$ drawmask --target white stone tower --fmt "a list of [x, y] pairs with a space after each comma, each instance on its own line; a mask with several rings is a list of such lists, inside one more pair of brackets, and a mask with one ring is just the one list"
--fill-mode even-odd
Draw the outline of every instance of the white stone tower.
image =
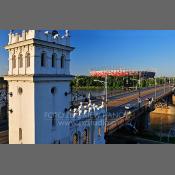
[[70, 89], [70, 81], [74, 78], [70, 74], [70, 53], [75, 49], [70, 46], [70, 36], [68, 31], [66, 29], [64, 36], [62, 36], [56, 31], [32, 30], [23, 30], [21, 34], [15, 33], [11, 31], [9, 35], [9, 44], [5, 47], [9, 53], [9, 69], [8, 74], [5, 78], [9, 84], [9, 93], [13, 94], [9, 98], [9, 144], [48, 144], [53, 143], [54, 140], [61, 140], [65, 131], [60, 129], [56, 125], [55, 113], [65, 114], [66, 109], [70, 108], [71, 95], [69, 95]]

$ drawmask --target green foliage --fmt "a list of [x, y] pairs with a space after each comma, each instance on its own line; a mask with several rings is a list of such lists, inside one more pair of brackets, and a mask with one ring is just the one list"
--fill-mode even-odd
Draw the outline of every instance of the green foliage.
[[[72, 87], [75, 89], [100, 89], [104, 88], [104, 84], [100, 82], [93, 80], [97, 80], [104, 81], [105, 79], [101, 77], [82, 76], [81, 76], [77, 76], [71, 83], [71, 87]], [[131, 87], [135, 88], [136, 86], [139, 87], [138, 81], [138, 77], [129, 77], [131, 78], [125, 77], [115, 77], [109, 76], [108, 79], [108, 88], [113, 89], [122, 89], [128, 87], [132, 88]], [[154, 86], [155, 84], [155, 80], [153, 79], [142, 79], [141, 82], [141, 86], [142, 88], [147, 87]], [[168, 80], [170, 79], [162, 77], [158, 77], [157, 79], [156, 77], [157, 85], [165, 84], [164, 83], [166, 79], [167, 84], [170, 81]], [[173, 78], [171, 78], [171, 83], [173, 82]]]
[[[100, 82], [96, 81], [93, 80], [97, 80], [104, 81], [104, 78], [97, 77], [83, 76], [77, 76], [71, 83], [71, 84], [73, 87], [74, 88], [79, 88], [79, 89], [84, 87], [85, 89], [85, 87], [89, 89], [90, 88], [94, 89], [97, 88], [97, 89], [100, 88], [104, 88], [104, 84]], [[114, 89], [119, 89], [123, 87], [124, 86], [123, 79], [119, 77], [120, 78], [114, 77], [108, 77], [108, 87]]]

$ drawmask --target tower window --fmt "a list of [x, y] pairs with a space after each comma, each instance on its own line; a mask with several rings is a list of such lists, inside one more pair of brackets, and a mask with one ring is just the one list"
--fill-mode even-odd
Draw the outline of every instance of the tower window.
[[19, 68], [22, 68], [23, 66], [23, 58], [22, 54], [19, 54], [18, 60], [19, 62]]
[[56, 87], [52, 87], [51, 89], [51, 93], [54, 95], [56, 92]]
[[20, 86], [18, 89], [18, 93], [20, 96], [23, 92], [23, 90]]
[[52, 127], [56, 127], [56, 114], [53, 114], [52, 117]]
[[14, 54], [12, 57], [12, 67], [13, 69], [16, 68], [16, 56]]
[[83, 133], [83, 144], [87, 144], [88, 142], [88, 132], [86, 128]]
[[26, 53], [26, 66], [29, 67], [30, 67], [30, 53]]
[[41, 55], [41, 67], [46, 67], [46, 53], [44, 51]]
[[61, 57], [61, 68], [64, 68], [65, 64], [65, 57], [64, 53]]
[[52, 67], [56, 67], [56, 54], [52, 54]]
[[23, 140], [22, 139], [22, 128], [19, 128], [19, 141]]

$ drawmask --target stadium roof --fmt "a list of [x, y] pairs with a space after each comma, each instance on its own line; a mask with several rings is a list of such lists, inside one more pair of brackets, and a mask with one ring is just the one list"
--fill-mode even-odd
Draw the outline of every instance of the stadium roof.
[[146, 78], [154, 78], [155, 74], [155, 72], [151, 71], [137, 71], [133, 70], [119, 69], [114, 69], [110, 70], [94, 70], [90, 72], [90, 75], [94, 77], [103, 77], [107, 76], [122, 77], [137, 76], [143, 77]]

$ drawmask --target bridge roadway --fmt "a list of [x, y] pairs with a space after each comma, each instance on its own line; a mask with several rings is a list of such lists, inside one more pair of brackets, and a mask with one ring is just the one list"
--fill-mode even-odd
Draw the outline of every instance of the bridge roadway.
[[[134, 108], [130, 110], [131, 113], [139, 110], [138, 97], [139, 99], [139, 91], [134, 91], [136, 92], [132, 92], [120, 95], [116, 97], [112, 97], [108, 99], [108, 119], [107, 123], [106, 130], [112, 129], [112, 127], [113, 123], [119, 125], [121, 124], [121, 126], [126, 118], [125, 114], [126, 112], [125, 106], [128, 104], [135, 106]], [[145, 106], [146, 102], [147, 104], [149, 103], [145, 100], [148, 98], [155, 98], [155, 87], [151, 87], [151, 88], [142, 89], [140, 92], [140, 97], [142, 102], [141, 102], [140, 106], [141, 108]], [[167, 94], [171, 92], [172, 90], [172, 86], [171, 88], [168, 84], [167, 86], [158, 86], [156, 89], [156, 99], [160, 98], [161, 97], [165, 94]]]
[[[135, 91], [133, 92], [128, 93], [120, 95], [119, 95], [116, 97], [114, 96], [108, 99], [108, 112], [117, 111], [115, 110], [120, 111], [124, 109], [125, 105], [130, 104], [134, 106], [138, 106], [139, 91]], [[152, 88], [145, 89], [140, 91], [140, 96], [142, 103], [148, 98], [155, 98], [155, 88], [152, 87]], [[165, 91], [165, 93], [171, 91], [170, 87], [168, 86], [165, 87], [165, 90], [164, 91], [164, 87], [160, 87], [159, 85], [156, 90], [156, 96], [157, 98], [163, 95]]]

